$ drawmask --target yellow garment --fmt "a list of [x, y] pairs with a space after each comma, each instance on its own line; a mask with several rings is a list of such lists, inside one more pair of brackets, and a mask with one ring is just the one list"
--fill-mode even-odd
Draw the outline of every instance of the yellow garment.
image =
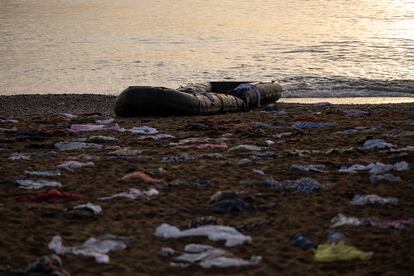
[[330, 262], [348, 260], [352, 260], [357, 259], [366, 260], [370, 259], [373, 255], [373, 251], [367, 252], [361, 251], [354, 247], [346, 245], [342, 242], [338, 244], [323, 244], [319, 245], [315, 251], [314, 260], [320, 262]]

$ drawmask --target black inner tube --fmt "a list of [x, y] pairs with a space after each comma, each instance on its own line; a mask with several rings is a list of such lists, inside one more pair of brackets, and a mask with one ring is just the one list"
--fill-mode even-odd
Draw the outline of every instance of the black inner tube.
[[191, 84], [181, 87], [176, 90], [162, 87], [140, 86], [132, 86], [126, 89], [118, 96], [114, 109], [117, 116], [124, 117], [129, 117], [151, 115], [207, 115], [231, 112], [240, 112], [263, 106], [275, 101], [281, 97], [282, 89], [280, 85], [272, 82], [266, 83], [238, 82], [208, 82]]

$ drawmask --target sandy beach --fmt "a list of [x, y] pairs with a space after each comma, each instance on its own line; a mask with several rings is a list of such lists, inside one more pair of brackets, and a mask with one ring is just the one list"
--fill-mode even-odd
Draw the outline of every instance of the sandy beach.
[[[146, 126], [157, 129], [160, 134], [168, 134], [175, 137], [155, 141], [145, 135], [124, 131], [69, 132], [74, 124], [93, 124], [114, 115], [112, 109], [115, 97], [97, 95], [55, 96], [0, 96], [1, 109], [0, 138], [0, 210], [0, 274], [23, 268], [41, 256], [54, 254], [47, 246], [55, 235], [61, 235], [64, 246], [79, 246], [89, 238], [107, 234], [135, 237], [136, 241], [123, 250], [109, 252], [110, 261], [106, 264], [95, 263], [94, 258], [69, 254], [61, 255], [64, 269], [72, 275], [218, 275], [231, 274], [254, 275], [303, 274], [305, 270], [317, 275], [358, 274], [410, 275], [414, 269], [414, 243], [413, 226], [402, 229], [364, 225], [332, 227], [331, 220], [340, 213], [350, 217], [390, 220], [414, 219], [414, 157], [408, 146], [412, 146], [414, 126], [414, 104], [368, 105], [351, 106], [347, 105], [277, 103], [267, 110], [210, 116], [115, 118], [115, 124], [124, 129]], [[168, 247], [181, 254], [189, 243], [207, 244], [230, 252], [235, 256], [246, 260], [253, 256], [262, 256], [261, 262], [253, 266], [224, 268], [203, 268], [195, 263], [186, 268], [171, 266], [172, 258], [160, 256], [160, 249]], [[158, 226], [167, 223], [182, 230], [194, 225], [197, 218], [210, 216], [210, 223], [234, 227], [242, 234], [251, 236], [251, 243], [226, 248], [223, 241], [211, 241], [204, 237], [165, 239], [154, 234]], [[316, 243], [324, 243], [327, 232], [334, 230], [343, 234], [345, 243], [374, 254], [367, 260], [336, 261], [331, 263], [321, 263], [314, 260], [314, 251], [296, 246], [289, 238], [297, 233]], [[50, 188], [35, 190], [21, 188], [15, 181], [21, 178], [35, 180], [44, 179], [61, 183], [61, 191], [83, 195], [83, 199], [72, 202], [71, 198], [34, 202], [22, 201], [22, 196], [47, 192]], [[353, 173], [340, 173], [339, 169], [357, 164], [366, 165], [377, 162], [393, 165], [405, 161], [409, 166], [404, 170], [390, 169], [386, 172], [396, 177], [394, 182], [384, 180], [374, 183], [370, 179], [373, 175], [366, 170]], [[211, 208], [210, 198], [219, 191], [231, 191], [237, 193], [251, 208], [218, 212]], [[69, 142], [98, 135], [112, 136], [118, 140], [110, 142], [95, 142], [101, 149], [59, 150], [55, 144], [64, 141]], [[93, 166], [69, 170], [60, 169], [61, 176], [47, 177], [30, 176], [25, 171], [55, 170], [60, 163], [70, 161], [93, 162]], [[309, 177], [321, 184], [308, 193], [278, 186], [277, 181], [302, 179]], [[152, 187], [160, 193], [150, 198], [100, 200], [132, 188], [147, 190]], [[351, 205], [354, 195], [370, 195], [398, 198], [398, 204]], [[70, 209], [85, 202], [101, 205], [103, 212], [94, 216], [90, 211]], [[371, 139], [382, 139], [389, 145], [382, 149], [368, 149], [363, 145]], [[154, 180], [121, 180], [126, 174], [140, 171]], [[319, 165], [320, 171], [306, 172], [291, 168], [295, 165]], [[136, 151], [127, 155], [113, 153], [126, 147]], [[300, 122], [317, 122], [318, 128], [305, 128]], [[241, 145], [255, 146], [247, 149], [234, 148]], [[199, 138], [187, 143], [182, 141], [188, 138]], [[348, 112], [354, 108], [364, 112]], [[252, 208], [265, 205], [269, 208]], [[69, 112], [76, 116], [62, 115]]]

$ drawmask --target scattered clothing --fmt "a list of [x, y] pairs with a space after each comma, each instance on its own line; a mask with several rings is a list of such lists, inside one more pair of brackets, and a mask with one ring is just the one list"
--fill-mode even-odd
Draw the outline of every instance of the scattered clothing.
[[352, 246], [346, 245], [342, 242], [337, 244], [332, 243], [326, 244], [320, 244], [315, 251], [314, 260], [318, 262], [330, 262], [341, 261], [362, 260], [366, 260], [370, 259], [373, 255], [372, 251], [366, 252], [362, 251]]
[[110, 136], [92, 136], [88, 138], [87, 141], [93, 143], [101, 143], [114, 142], [118, 141], [118, 139], [114, 137]]
[[363, 149], [387, 149], [396, 147], [393, 144], [387, 143], [382, 139], [372, 139], [370, 140], [366, 140], [363, 145]]
[[365, 218], [347, 217], [340, 213], [331, 220], [331, 227], [337, 227], [345, 225], [360, 226], [369, 226], [381, 228], [393, 228], [399, 230], [406, 230], [414, 227], [414, 219], [410, 218], [411, 219], [389, 220], [382, 219], [376, 218]]
[[134, 134], [144, 134], [151, 135], [159, 133], [157, 132], [159, 131], [155, 128], [150, 127], [146, 126], [141, 126], [143, 127], [134, 127], [130, 129], [126, 130]]
[[27, 171], [26, 169], [25, 174], [28, 174], [32, 176], [49, 177], [53, 177], [60, 176], [61, 174], [59, 170], [45, 171]]
[[404, 171], [409, 169], [409, 165], [406, 161], [402, 161], [393, 165], [389, 164], [384, 164], [379, 162], [375, 163], [371, 163], [368, 165], [355, 164], [350, 167], [348, 167], [344, 166], [339, 169], [339, 172], [344, 173], [356, 173], [359, 171], [369, 171], [369, 173], [374, 174], [380, 174], [388, 172], [392, 170], [399, 171]]
[[148, 175], [143, 172], [139, 172], [140, 171], [136, 172], [130, 173], [121, 178], [122, 181], [141, 181], [145, 183], [152, 184], [156, 184], [161, 182], [161, 180], [155, 179]]
[[399, 201], [398, 199], [394, 197], [389, 197], [385, 198], [374, 194], [369, 194], [371, 195], [355, 195], [351, 202], [352, 205], [369, 205], [380, 204], [382, 205], [387, 204], [396, 205], [400, 202]]
[[163, 157], [160, 162], [163, 163], [172, 163], [183, 162], [192, 160], [192, 159], [188, 154], [184, 153], [177, 156], [171, 156]]
[[58, 182], [55, 181], [39, 180], [19, 179], [15, 182], [21, 187], [19, 188], [30, 189], [40, 189], [54, 187], [62, 187], [62, 184]]
[[100, 150], [104, 147], [102, 145], [93, 143], [77, 142], [59, 142], [55, 144], [55, 148], [59, 150], [64, 151], [78, 150], [91, 149]]
[[26, 268], [22, 269], [13, 270], [9, 268], [5, 269], [0, 267], [0, 275], [18, 276], [23, 275], [31, 275], [37, 273], [34, 275], [38, 275], [63, 276], [70, 276], [69, 272], [63, 269], [63, 264], [61, 258], [55, 254], [47, 256], [43, 256], [39, 258], [33, 262], [27, 265]]
[[23, 153], [12, 153], [9, 158], [9, 160], [15, 161], [16, 160], [31, 160], [31, 156], [29, 154]]
[[210, 144], [206, 143], [208, 144], [199, 144], [185, 145], [177, 146], [177, 148], [189, 149], [194, 148], [192, 149], [207, 150], [218, 149], [218, 150], [222, 149], [224, 150], [228, 148], [227, 144], [223, 143], [217, 144]]
[[124, 147], [126, 148], [123, 148], [110, 152], [109, 155], [122, 156], [132, 156], [140, 154], [143, 151], [135, 149], [128, 147]]
[[250, 236], [243, 235], [234, 228], [233, 227], [217, 225], [210, 225], [202, 226], [195, 228], [184, 230], [180, 230], [176, 227], [164, 223], [159, 226], [155, 231], [155, 235], [166, 239], [171, 238], [177, 238], [195, 236], [205, 236], [214, 241], [224, 240], [227, 247], [232, 247], [246, 243], [251, 243], [252, 240]]
[[79, 205], [73, 207], [73, 209], [85, 209], [89, 210], [95, 214], [96, 215], [98, 215], [102, 213], [102, 207], [98, 205], [95, 205], [89, 202], [88, 203]]
[[61, 164], [57, 165], [57, 168], [72, 171], [75, 169], [86, 167], [93, 167], [96, 165], [92, 162], [88, 162], [84, 163], [85, 162], [71, 161], [65, 161]]
[[70, 132], [78, 133], [79, 132], [85, 132], [104, 131], [119, 131], [121, 130], [118, 124], [116, 123], [113, 123], [109, 124], [72, 124], [69, 129]]
[[233, 147], [228, 150], [229, 152], [234, 151], [261, 151], [262, 149], [261, 147], [254, 145], [239, 145], [234, 147]]
[[376, 174], [371, 175], [370, 178], [371, 183], [377, 183], [385, 181], [392, 182], [399, 182], [401, 181], [401, 177], [397, 176], [395, 176], [392, 174], [387, 173], [387, 174], [382, 175]]
[[61, 191], [56, 189], [51, 189], [50, 191], [42, 193], [40, 193], [32, 195], [25, 195], [16, 197], [16, 200], [23, 201], [27, 201], [38, 202], [52, 200], [59, 200], [80, 201], [86, 201], [86, 197], [82, 195], [74, 193], [64, 192]]
[[108, 234], [94, 238], [90, 238], [86, 241], [80, 246], [76, 247], [65, 247], [62, 243], [62, 238], [58, 235], [54, 236], [48, 246], [50, 250], [54, 251], [60, 255], [68, 254], [68, 253], [90, 257], [94, 257], [97, 263], [109, 263], [109, 258], [108, 253], [111, 251], [118, 251], [126, 249], [129, 245], [136, 241], [134, 237], [120, 237]]
[[175, 139], [176, 137], [172, 135], [168, 134], [158, 134], [154, 135], [150, 135], [142, 136], [138, 137], [139, 140], [152, 140], [156, 141], [166, 139]]
[[[173, 263], [170, 264], [173, 266], [186, 267], [192, 264], [197, 264], [204, 268], [210, 268], [217, 267], [221, 268], [234, 267], [248, 266], [257, 265], [262, 261], [262, 257], [258, 256], [252, 256], [249, 260], [245, 260], [238, 258], [234, 257], [234, 255], [222, 249], [216, 248], [212, 246], [199, 244], [189, 244], [185, 246], [185, 253], [179, 256], [173, 257]], [[175, 251], [169, 248], [168, 252], [173, 255]], [[164, 252], [168, 251], [164, 247]]]
[[303, 129], [312, 129], [327, 128], [336, 126], [336, 123], [334, 122], [311, 122], [299, 121], [292, 124], [293, 129], [294, 128]]
[[349, 110], [343, 110], [344, 113], [348, 116], [363, 116], [370, 115], [370, 113], [369, 112], [358, 109], [351, 109]]
[[304, 249], [314, 249], [318, 247], [318, 244], [298, 234], [294, 234], [290, 239], [291, 243], [296, 246], [300, 247]]
[[312, 172], [321, 173], [325, 173], [328, 172], [324, 170], [326, 166], [322, 165], [308, 165], [292, 164], [290, 168], [291, 171], [304, 172]]
[[98, 199], [103, 200], [109, 200], [115, 198], [125, 198], [133, 200], [138, 199], [150, 199], [156, 196], [160, 193], [156, 190], [157, 189], [151, 188], [146, 191], [142, 191], [138, 189], [132, 188], [127, 191], [128, 192], [123, 192], [106, 197], [102, 197]]
[[309, 193], [320, 190], [322, 186], [319, 182], [311, 178], [303, 178], [296, 180], [290, 180], [276, 181], [271, 178], [269, 178], [264, 181], [260, 182], [259, 181], [259, 185], [267, 187], [275, 188], [280, 189], [285, 189], [294, 190], [300, 192]]

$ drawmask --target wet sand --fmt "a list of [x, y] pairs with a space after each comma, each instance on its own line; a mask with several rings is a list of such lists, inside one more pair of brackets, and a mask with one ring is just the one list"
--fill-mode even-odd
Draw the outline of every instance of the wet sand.
[[[381, 150], [360, 150], [365, 139], [374, 138], [383, 139], [399, 148], [413, 145], [412, 137], [391, 137], [386, 134], [394, 128], [414, 132], [414, 104], [382, 105], [360, 105], [356, 108], [371, 112], [366, 116], [347, 117], [342, 111], [356, 107], [343, 105], [324, 106], [282, 103], [276, 104], [273, 110], [211, 116], [116, 118], [116, 122], [123, 128], [146, 125], [157, 128], [160, 132], [174, 135], [178, 139], [155, 141], [139, 140], [135, 134], [124, 132], [97, 132], [72, 134], [65, 130], [74, 122], [92, 122], [112, 113], [113, 97], [84, 95], [74, 97], [60, 96], [28, 96], [0, 97], [1, 117], [17, 119], [18, 123], [6, 122], [0, 123], [0, 128], [17, 127], [17, 133], [0, 133], [0, 147], [9, 150], [0, 155], [0, 221], [0, 266], [23, 267], [40, 256], [51, 254], [48, 245], [54, 235], [61, 234], [65, 246], [78, 246], [88, 238], [107, 233], [122, 236], [135, 236], [138, 240], [124, 251], [109, 252], [110, 264], [96, 264], [94, 259], [70, 254], [62, 256], [63, 267], [73, 275], [208, 275], [240, 274], [247, 275], [305, 274], [330, 275], [343, 274], [364, 275], [369, 274], [410, 275], [414, 269], [414, 229], [404, 231], [362, 226], [357, 227], [347, 226], [335, 228], [346, 236], [347, 243], [365, 251], [374, 251], [372, 259], [365, 261], [346, 261], [323, 264], [314, 261], [312, 251], [293, 246], [289, 240], [290, 236], [298, 233], [316, 242], [322, 241], [331, 224], [331, 219], [339, 213], [357, 217], [377, 217], [387, 219], [414, 218], [413, 170], [414, 160], [412, 153], [405, 156], [394, 156]], [[188, 243], [202, 243], [224, 248], [223, 242], [213, 242], [203, 238], [186, 238], [166, 240], [156, 237], [153, 231], [163, 222], [185, 229], [189, 220], [208, 215], [215, 216], [222, 225], [238, 225], [241, 232], [252, 237], [252, 243], [227, 249], [238, 257], [246, 259], [253, 255], [263, 256], [263, 260], [259, 265], [245, 268], [204, 269], [196, 265], [186, 268], [170, 267], [170, 259], [159, 256], [161, 247], [170, 247], [181, 252]], [[53, 169], [57, 164], [83, 154], [96, 156], [95, 167], [78, 169], [50, 179], [62, 182], [64, 191], [80, 193], [103, 208], [102, 216], [94, 217], [86, 213], [73, 213], [67, 209], [79, 203], [66, 201], [36, 202], [20, 202], [14, 197], [38, 192], [19, 188], [12, 178], [23, 175], [25, 170], [40, 170]], [[87, 150], [58, 152], [56, 157], [31, 157], [31, 160], [8, 160], [12, 152], [32, 153], [53, 150], [56, 142], [93, 135], [109, 135], [118, 138], [117, 142], [108, 145], [133, 148], [143, 150], [141, 161], [103, 160], [111, 150]], [[274, 156], [259, 158], [246, 165], [236, 165], [241, 158], [251, 158], [252, 153], [222, 150], [180, 149], [168, 143], [191, 137], [204, 137], [217, 138], [226, 133], [232, 134], [226, 142], [229, 148], [243, 144], [259, 145]], [[275, 208], [263, 211], [250, 211], [219, 214], [206, 211], [210, 197], [218, 191], [230, 191], [246, 193], [255, 204], [278, 204]], [[161, 194], [150, 200], [115, 199], [101, 202], [98, 198], [125, 191], [131, 188], [147, 189], [150, 185], [140, 182], [123, 182], [118, 180], [128, 172], [141, 171], [150, 174], [161, 167], [166, 170], [166, 174], [153, 176], [162, 181], [154, 186]], [[338, 172], [340, 166], [376, 162], [391, 164], [401, 161], [409, 162], [410, 170], [392, 173], [401, 177], [401, 182], [372, 184], [368, 173], [344, 174]], [[277, 180], [311, 177], [322, 183], [333, 183], [333, 187], [308, 194], [259, 186], [255, 183], [270, 177]], [[377, 194], [384, 197], [398, 197], [400, 205], [352, 206], [349, 201], [357, 194]], [[292, 129], [291, 124], [302, 119], [324, 122], [336, 122], [336, 126], [322, 129], [300, 130]], [[289, 171], [291, 164], [321, 164], [326, 166], [327, 173], [306, 173]], [[360, 126], [367, 127], [379, 126], [374, 132], [339, 137], [335, 132]], [[39, 140], [17, 139], [18, 132], [49, 131], [49, 137]], [[161, 163], [163, 157], [179, 155], [186, 152], [193, 159], [187, 162]], [[58, 113], [71, 112], [80, 115], [78, 119], [69, 120]], [[332, 148], [350, 148], [354, 149], [343, 153], [325, 153]], [[299, 156], [291, 153], [298, 149], [320, 151]], [[246, 127], [243, 123], [264, 122], [268, 127]], [[223, 159], [210, 159], [203, 154], [222, 153]], [[186, 184], [174, 186], [168, 184], [175, 179], [185, 180]], [[290, 136], [280, 138], [274, 137], [283, 132], [293, 132]], [[254, 169], [263, 170], [265, 177], [254, 173]], [[273, 140], [274, 144], [266, 147], [265, 140]]]

